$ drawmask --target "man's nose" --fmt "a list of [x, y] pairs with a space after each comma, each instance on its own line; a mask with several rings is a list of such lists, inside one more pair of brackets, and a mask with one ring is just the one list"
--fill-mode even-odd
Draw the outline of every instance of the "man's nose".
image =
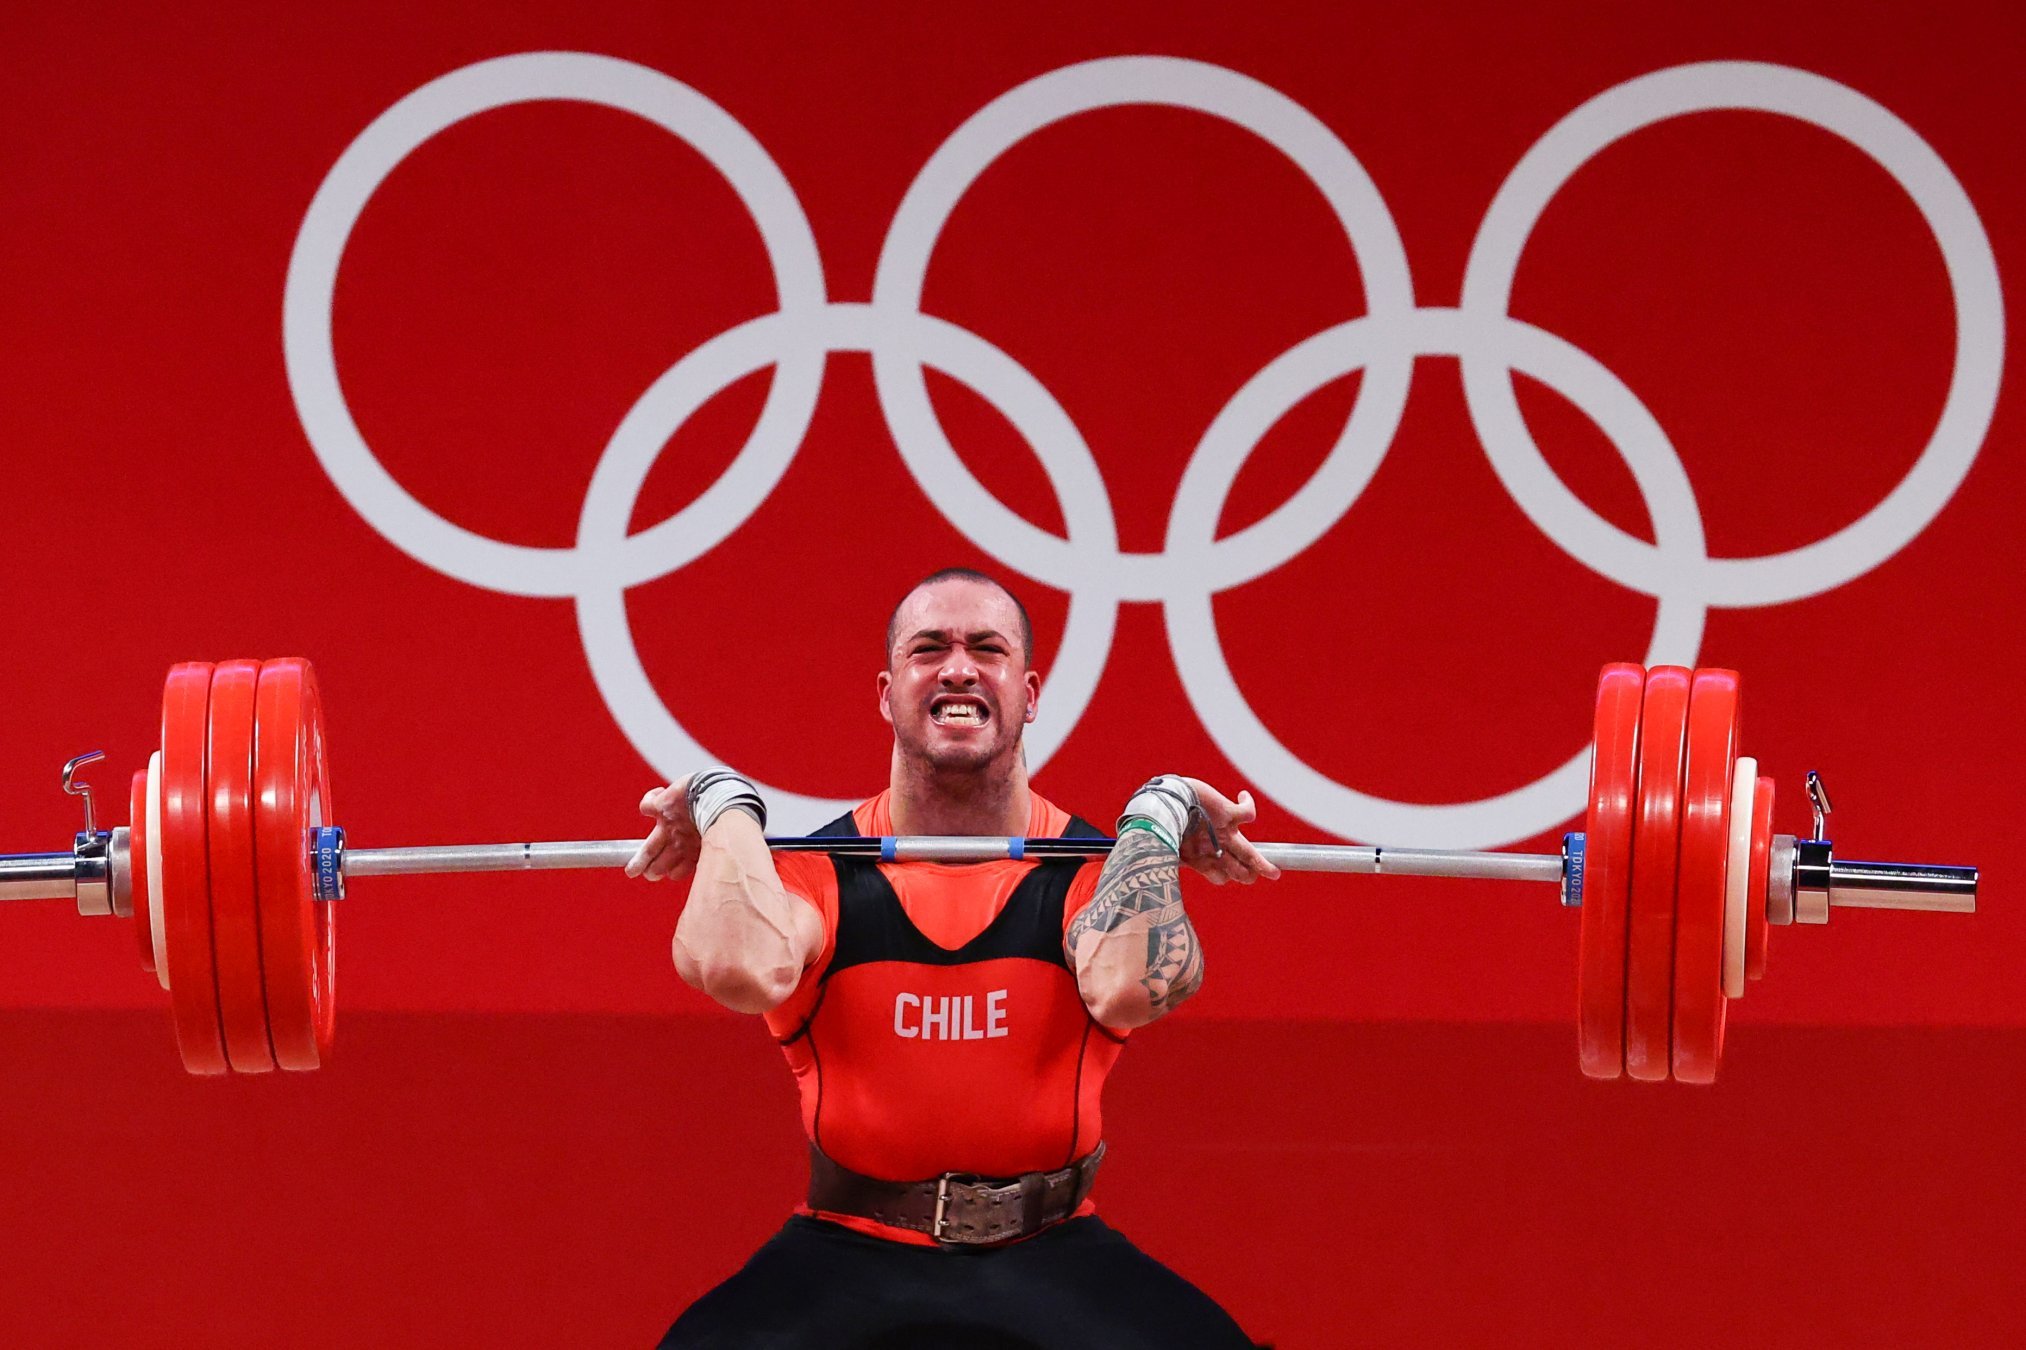
[[975, 684], [979, 674], [977, 666], [967, 653], [959, 649], [953, 649], [946, 658], [939, 672], [939, 677], [942, 685], [965, 687]]

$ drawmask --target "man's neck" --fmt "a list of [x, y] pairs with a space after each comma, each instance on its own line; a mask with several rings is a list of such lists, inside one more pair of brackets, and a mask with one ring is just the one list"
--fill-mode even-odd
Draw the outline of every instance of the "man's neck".
[[946, 773], [903, 760], [897, 746], [892, 760], [889, 806], [897, 835], [958, 835], [1025, 836], [1032, 811], [1025, 761], [1016, 753], [1008, 766], [990, 766], [974, 772]]

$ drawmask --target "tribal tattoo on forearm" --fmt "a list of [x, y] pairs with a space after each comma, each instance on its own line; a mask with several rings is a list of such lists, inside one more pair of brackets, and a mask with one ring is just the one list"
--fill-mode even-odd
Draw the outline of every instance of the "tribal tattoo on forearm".
[[1183, 906], [1177, 853], [1155, 834], [1137, 829], [1123, 833], [1104, 866], [1093, 899], [1072, 921], [1064, 943], [1073, 960], [1086, 934], [1096, 934], [1103, 947], [1130, 943], [1138, 933], [1144, 932], [1144, 967], [1138, 978], [1157, 1017], [1195, 993], [1203, 979], [1203, 958], [1196, 934]]

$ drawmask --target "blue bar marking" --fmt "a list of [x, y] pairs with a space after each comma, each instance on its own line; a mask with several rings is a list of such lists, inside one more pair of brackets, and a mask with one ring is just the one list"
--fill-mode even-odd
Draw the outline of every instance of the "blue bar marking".
[[329, 901], [343, 898], [344, 892], [340, 861], [343, 843], [343, 831], [337, 827], [324, 826], [317, 829], [313, 837], [313, 850], [315, 866], [315, 894], [317, 899]]

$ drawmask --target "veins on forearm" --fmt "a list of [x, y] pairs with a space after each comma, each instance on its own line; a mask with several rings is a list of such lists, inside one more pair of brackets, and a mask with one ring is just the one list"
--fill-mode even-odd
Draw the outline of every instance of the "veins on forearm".
[[1103, 868], [1093, 900], [1075, 917], [1066, 935], [1066, 946], [1079, 967], [1125, 968], [1135, 975], [1155, 1017], [1172, 1008], [1195, 992], [1203, 978], [1203, 958], [1193, 927], [1183, 907], [1178, 856], [1156, 834], [1134, 829], [1121, 837]]
[[717, 833], [703, 843], [687, 897], [676, 927], [675, 942], [701, 964], [728, 962], [770, 972], [783, 965], [792, 945], [790, 910], [793, 903], [782, 886], [756, 829], [751, 837], [718, 838]]

